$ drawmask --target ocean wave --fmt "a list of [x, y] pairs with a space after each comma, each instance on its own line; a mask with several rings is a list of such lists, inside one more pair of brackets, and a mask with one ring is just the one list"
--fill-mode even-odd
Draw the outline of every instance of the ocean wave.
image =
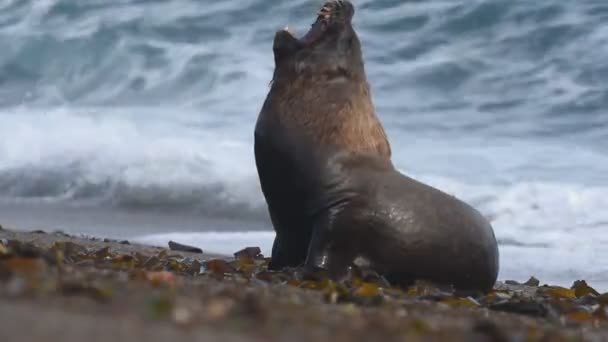
[[[122, 1], [75, 3], [65, 0], [5, 2], [0, 21], [3, 30], [0, 34], [0, 83], [6, 95], [0, 92], [0, 105], [11, 106], [22, 104], [140, 105], [148, 103], [189, 103], [203, 107], [219, 102], [218, 110], [236, 113], [243, 106], [259, 103], [264, 94], [261, 86], [269, 81], [272, 66], [271, 43], [273, 33], [288, 24], [303, 29], [308, 25], [318, 4], [302, 1], [272, 4], [263, 1], [227, 2]], [[493, 1], [427, 3], [387, 1], [359, 3], [355, 24], [362, 39], [369, 77], [376, 92], [378, 107], [389, 115], [400, 115], [410, 119], [426, 107], [439, 107], [444, 101], [461, 103], [469, 111], [519, 120], [524, 116], [551, 123], [556, 115], [562, 117], [593, 113], [605, 118], [594, 122], [605, 127], [606, 86], [603, 81], [607, 68], [602, 6], [589, 2], [566, 3], [557, 1], [533, 2]], [[242, 95], [237, 103], [226, 103], [226, 98], [237, 92]], [[414, 99], [425, 98], [425, 101], [403, 101], [404, 97]]]
[[[115, 110], [110, 117], [105, 115], [106, 108], [77, 111], [65, 108], [60, 110], [39, 112], [14, 112], [15, 117], [0, 127], [0, 194], [4, 198], [58, 201], [83, 201], [111, 207], [135, 209], [189, 210], [216, 217], [238, 215], [244, 218], [266, 219], [266, 210], [255, 167], [250, 127], [243, 127], [236, 133], [233, 126], [218, 127], [201, 119], [196, 126], [191, 121], [167, 123], [151, 108], [139, 108], [148, 114], [147, 121], [134, 120], [125, 113]], [[581, 226], [591, 226], [608, 222], [606, 193], [608, 189], [604, 169], [608, 167], [608, 156], [600, 152], [580, 152], [566, 160], [556, 159], [551, 156], [572, 154], [572, 148], [540, 143], [520, 142], [521, 147], [508, 140], [497, 140], [480, 148], [478, 140], [455, 142], [431, 137], [428, 141], [418, 140], [414, 144], [402, 138], [394, 140], [394, 160], [403, 172], [464, 199], [480, 209], [498, 227], [502, 237], [517, 239], [517, 235], [529, 229], [542, 235], [548, 228], [562, 231]], [[185, 118], [193, 117], [191, 113], [182, 113]], [[543, 175], [543, 180], [535, 180], [539, 173]], [[167, 109], [155, 109], [161, 113]]]
[[152, 114], [146, 124], [137, 124], [124, 117], [95, 117], [93, 110], [83, 112], [79, 115], [59, 110], [39, 114], [15, 114], [18, 118], [0, 127], [0, 136], [7, 138], [0, 140], [0, 193], [3, 198], [40, 199], [55, 201], [86, 201], [114, 207], [137, 209], [191, 210], [214, 216], [218, 215], [257, 218], [264, 214], [263, 203], [258, 195], [259, 187], [253, 161], [251, 142], [246, 139], [234, 140], [219, 129], [200, 132], [198, 128], [207, 126], [204, 121], [194, 128], [181, 127], [179, 121], [171, 126], [154, 119]]

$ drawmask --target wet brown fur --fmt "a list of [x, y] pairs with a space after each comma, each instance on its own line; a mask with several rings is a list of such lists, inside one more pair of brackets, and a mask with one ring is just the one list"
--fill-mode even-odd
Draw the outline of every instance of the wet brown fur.
[[286, 129], [295, 129], [316, 141], [320, 145], [330, 145], [343, 149], [371, 153], [375, 152], [390, 159], [391, 155], [391, 148], [384, 129], [375, 113], [368, 82], [358, 75], [344, 76], [335, 76], [347, 78], [332, 85], [332, 76], [321, 74], [308, 77], [297, 76], [274, 79], [268, 97], [272, 99], [273, 111], [261, 111], [260, 116], [272, 116], [261, 120], [274, 120]]

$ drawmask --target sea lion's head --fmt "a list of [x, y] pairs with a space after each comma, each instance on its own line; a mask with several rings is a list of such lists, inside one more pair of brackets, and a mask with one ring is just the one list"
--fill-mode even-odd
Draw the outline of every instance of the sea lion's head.
[[292, 73], [314, 75], [324, 74], [330, 77], [335, 76], [343, 76], [350, 77], [364, 75], [360, 42], [352, 26], [352, 19], [355, 11], [353, 4], [346, 0], [334, 0], [327, 2], [323, 5], [309, 31], [299, 39], [286, 29], [276, 32], [273, 47], [275, 62], [275, 78], [285, 74], [294, 75]]

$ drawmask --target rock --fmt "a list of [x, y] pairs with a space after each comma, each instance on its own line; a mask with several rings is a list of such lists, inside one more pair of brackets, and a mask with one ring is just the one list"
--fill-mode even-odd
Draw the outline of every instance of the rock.
[[195, 253], [202, 254], [203, 252], [201, 248], [186, 245], [174, 242], [175, 241], [169, 241], [168, 245], [170, 250], [178, 251]]
[[536, 278], [533, 275], [529, 280], [524, 283], [524, 285], [530, 286], [537, 287], [540, 285], [540, 281]]
[[600, 294], [594, 289], [587, 284], [585, 280], [578, 280], [573, 283], [573, 284], [571, 288], [575, 292], [575, 296], [578, 298], [583, 297], [587, 295], [599, 296]]
[[505, 284], [510, 285], [523, 285], [517, 281], [513, 280], [505, 280]]
[[56, 230], [51, 233], [54, 235], [65, 237], [69, 237], [71, 236], [67, 234], [61, 230]]
[[234, 254], [235, 259], [254, 259], [260, 255], [262, 250], [258, 247], [247, 247], [235, 253]]

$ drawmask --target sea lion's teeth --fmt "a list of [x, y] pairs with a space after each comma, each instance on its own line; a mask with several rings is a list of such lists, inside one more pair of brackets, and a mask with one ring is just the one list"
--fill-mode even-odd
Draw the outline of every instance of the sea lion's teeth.
[[318, 15], [329, 15], [327, 14], [331, 13], [331, 8], [329, 6], [326, 6], [322, 7], [320, 11], [319, 10]]

